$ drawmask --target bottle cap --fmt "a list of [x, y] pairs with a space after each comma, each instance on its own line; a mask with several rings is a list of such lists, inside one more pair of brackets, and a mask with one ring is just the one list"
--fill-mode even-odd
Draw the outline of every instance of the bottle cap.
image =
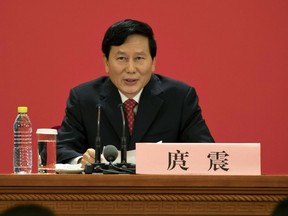
[[28, 109], [26, 106], [19, 106], [18, 109], [18, 113], [27, 113]]
[[55, 129], [41, 128], [39, 129], [37, 129], [36, 134], [46, 134], [53, 135], [57, 135], [57, 130]]

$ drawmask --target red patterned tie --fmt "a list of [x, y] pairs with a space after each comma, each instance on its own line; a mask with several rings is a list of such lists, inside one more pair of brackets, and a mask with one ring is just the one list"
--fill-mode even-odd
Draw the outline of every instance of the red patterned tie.
[[136, 101], [132, 99], [129, 99], [125, 101], [124, 104], [127, 114], [128, 125], [130, 133], [130, 135], [132, 135], [132, 131], [134, 126], [134, 121], [135, 115], [134, 111], [133, 111], [135, 107], [137, 104], [137, 102]]

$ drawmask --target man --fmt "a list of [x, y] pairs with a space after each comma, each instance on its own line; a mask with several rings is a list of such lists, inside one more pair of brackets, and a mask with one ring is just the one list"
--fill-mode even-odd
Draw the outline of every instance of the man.
[[55, 214], [53, 211], [46, 207], [36, 204], [20, 204], [22, 205], [18, 205], [12, 206], [1, 213], [0, 216], [20, 216], [18, 215], [25, 216], [40, 216], [38, 215], [45, 216], [55, 216]]
[[127, 120], [135, 115], [134, 123], [130, 123], [126, 125], [127, 150], [134, 150], [136, 142], [214, 142], [207, 126], [202, 117], [195, 89], [181, 82], [154, 73], [155, 69], [157, 45], [151, 27], [145, 23], [136, 20], [126, 19], [113, 24], [106, 32], [102, 44], [102, 49], [105, 68], [108, 75], [80, 85], [70, 91], [66, 109], [66, 115], [58, 132], [57, 145], [57, 163], [82, 163], [82, 165], [95, 162], [95, 142], [97, 127], [97, 106], [101, 105], [101, 147], [108, 145], [114, 145], [119, 150], [121, 149], [122, 125], [122, 119], [119, 104], [125, 104], [126, 99], [134, 99], [137, 103], [132, 112], [126, 111], [128, 115]]
[[287, 216], [288, 214], [288, 198], [286, 198], [284, 199], [279, 201], [275, 207], [274, 208], [272, 212], [271, 216]]

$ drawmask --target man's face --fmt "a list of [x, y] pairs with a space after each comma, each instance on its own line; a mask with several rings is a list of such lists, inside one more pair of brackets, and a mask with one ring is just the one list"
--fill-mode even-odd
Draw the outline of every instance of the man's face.
[[155, 57], [153, 60], [150, 54], [149, 47], [148, 38], [141, 35], [132, 35], [127, 37], [127, 40], [122, 45], [118, 46], [111, 46], [110, 54], [108, 60], [104, 55], [105, 66], [106, 72], [109, 74], [110, 78], [114, 84], [125, 96], [129, 98], [133, 98], [150, 80], [151, 76], [155, 69]]

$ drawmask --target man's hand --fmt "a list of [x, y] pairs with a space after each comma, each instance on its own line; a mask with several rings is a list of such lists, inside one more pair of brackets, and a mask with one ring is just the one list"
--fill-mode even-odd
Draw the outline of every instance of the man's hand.
[[88, 163], [95, 163], [95, 150], [91, 148], [89, 148], [83, 155], [83, 157], [81, 161], [82, 167], [83, 167]]

